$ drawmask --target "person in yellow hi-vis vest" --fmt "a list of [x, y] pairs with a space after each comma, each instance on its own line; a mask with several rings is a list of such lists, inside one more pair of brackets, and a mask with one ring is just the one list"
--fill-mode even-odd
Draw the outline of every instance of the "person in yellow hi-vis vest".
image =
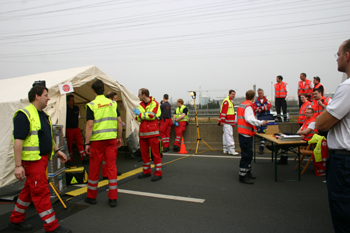
[[90, 163], [88, 181], [88, 188], [86, 200], [84, 201], [90, 204], [96, 204], [96, 201], [100, 170], [102, 159], [104, 156], [106, 163], [108, 180], [109, 182], [108, 202], [111, 207], [116, 207], [117, 205], [118, 192], [116, 160], [117, 156], [117, 152], [116, 147], [121, 147], [122, 122], [118, 122], [117, 106], [116, 102], [107, 98], [103, 95], [104, 89], [104, 84], [101, 80], [97, 80], [92, 85], [92, 90], [96, 98], [85, 106], [87, 110], [86, 118], [87, 122], [86, 126], [85, 145], [86, 145], [85, 149], [86, 153], [90, 155]]
[[53, 138], [52, 123], [50, 117], [43, 111], [50, 99], [48, 95], [48, 89], [44, 86], [36, 85], [28, 92], [29, 105], [23, 109], [18, 110], [14, 115], [13, 122], [14, 127], [13, 132], [15, 167], [14, 176], [21, 181], [26, 178], [24, 186], [16, 202], [14, 211], [11, 214], [9, 226], [18, 230], [25, 231], [29, 231], [33, 229], [32, 225], [24, 222], [25, 216], [25, 212], [32, 201], [44, 224], [45, 232], [68, 233], [73, 231], [59, 226], [58, 221], [55, 216], [55, 213], [52, 207], [46, 172], [48, 162], [55, 153], [62, 163], [67, 162], [67, 157], [58, 147], [55, 143]]
[[184, 104], [184, 103], [183, 99], [178, 99], [177, 104], [178, 107], [177, 107], [173, 116], [173, 124], [175, 127], [175, 140], [173, 148], [173, 151], [177, 152], [180, 151], [181, 141], [181, 139], [188, 123], [188, 109]]
[[143, 173], [138, 176], [139, 180], [151, 176], [151, 161], [149, 152], [149, 148], [151, 148], [155, 169], [154, 175], [150, 181], [157, 181], [162, 179], [162, 167], [160, 151], [159, 144], [160, 143], [158, 139], [159, 135], [159, 118], [161, 114], [160, 106], [158, 102], [151, 96], [149, 96], [149, 89], [143, 88], [139, 90], [138, 96], [141, 102], [139, 103], [138, 109], [134, 108], [133, 112], [136, 116], [136, 121], [141, 122], [139, 132], [139, 139], [140, 147], [143, 163]]
[[221, 108], [220, 114], [218, 120], [218, 125], [222, 126], [223, 128], [223, 153], [225, 154], [238, 155], [238, 154], [235, 150], [235, 144], [233, 136], [233, 127], [237, 126], [236, 125], [236, 122], [234, 106], [233, 100], [235, 97], [236, 92], [233, 90], [229, 90], [229, 94], [224, 100], [222, 103]]

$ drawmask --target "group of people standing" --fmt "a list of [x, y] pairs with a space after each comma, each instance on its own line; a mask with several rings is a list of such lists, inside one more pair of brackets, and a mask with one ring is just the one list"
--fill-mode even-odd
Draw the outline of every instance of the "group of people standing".
[[[67, 162], [67, 157], [58, 147], [53, 139], [52, 123], [50, 118], [43, 110], [49, 102], [48, 89], [41, 85], [34, 85], [28, 93], [29, 105], [15, 112], [13, 119], [13, 137], [15, 168], [13, 173], [18, 180], [26, 179], [25, 184], [16, 202], [15, 207], [11, 215], [9, 226], [22, 231], [28, 231], [33, 229], [32, 225], [24, 222], [25, 212], [29, 205], [33, 202], [38, 213], [44, 223], [45, 232], [68, 233], [73, 231], [60, 227], [51, 204], [46, 172], [48, 162], [55, 153], [62, 163]], [[326, 174], [329, 204], [335, 232], [350, 232], [350, 184], [349, 179], [350, 157], [350, 106], [347, 102], [350, 98], [350, 78], [339, 85], [333, 99], [323, 97], [324, 89], [320, 83], [320, 78], [314, 77], [314, 87], [303, 72], [300, 76], [299, 89], [299, 103], [302, 113], [298, 123], [303, 124], [298, 132], [307, 141], [316, 131], [323, 132], [329, 131], [328, 138], [329, 155]], [[90, 165], [88, 181], [86, 203], [96, 204], [97, 189], [101, 162], [105, 159], [107, 176], [109, 183], [108, 202], [111, 207], [117, 206], [118, 188], [116, 162], [117, 152], [116, 148], [121, 147], [122, 124], [116, 101], [103, 95], [105, 86], [101, 80], [97, 80], [91, 86], [95, 99], [86, 105], [85, 153], [90, 155]], [[169, 112], [171, 108], [166, 94], [162, 106], [150, 95], [147, 89], [141, 88], [138, 95], [141, 102], [137, 109], [132, 109], [136, 119], [141, 123], [139, 133], [141, 150], [143, 162], [143, 173], [139, 176], [140, 180], [151, 176], [151, 160], [149, 152], [150, 147], [155, 167], [155, 171], [151, 181], [159, 181], [162, 177], [162, 167], [159, 146], [159, 118], [163, 134], [162, 141], [168, 146], [170, 135], [169, 125], [175, 124], [176, 138], [174, 145], [178, 146], [188, 120], [188, 110], [180, 98], [177, 102], [178, 106], [171, 120]], [[256, 127], [266, 126], [269, 122], [255, 118], [267, 115], [271, 108], [271, 104], [264, 95], [263, 90], [259, 88], [257, 100], [253, 90], [246, 91], [246, 100], [237, 107], [237, 117], [235, 117], [233, 100], [236, 92], [231, 89], [227, 98], [223, 101], [218, 124], [223, 127], [223, 152], [236, 155], [232, 132], [232, 128], [237, 124], [241, 154], [239, 174], [239, 182], [246, 184], [253, 184], [256, 177], [251, 173], [252, 149], [253, 137], [256, 133]], [[342, 43], [336, 55], [338, 66], [338, 71], [343, 72], [350, 76], [350, 39]], [[281, 75], [276, 77], [278, 82], [275, 86], [281, 106], [288, 96], [287, 84], [283, 83]], [[74, 132], [68, 133], [73, 137], [79, 137], [77, 122], [73, 120], [70, 125]], [[77, 115], [78, 111], [74, 107], [69, 96], [67, 103], [71, 115]], [[85, 156], [79, 145], [80, 155], [83, 161]], [[161, 109], [165, 109], [163, 117]]]

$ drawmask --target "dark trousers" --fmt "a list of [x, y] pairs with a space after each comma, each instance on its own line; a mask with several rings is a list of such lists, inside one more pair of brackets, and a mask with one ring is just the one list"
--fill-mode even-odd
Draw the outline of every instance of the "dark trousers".
[[251, 171], [251, 164], [253, 153], [252, 147], [253, 143], [253, 137], [246, 137], [240, 134], [239, 135], [239, 142], [241, 150], [241, 156], [240, 165], [239, 178], [240, 180], [244, 180], [248, 178], [247, 176]]
[[328, 131], [320, 131], [317, 133], [321, 136], [324, 136], [327, 140], [328, 132]]
[[283, 116], [286, 117], [287, 111], [287, 104], [285, 98], [275, 98], [275, 105], [277, 114], [280, 115], [281, 111], [281, 108], [282, 106]]
[[326, 164], [326, 176], [328, 193], [328, 197], [331, 215], [334, 229], [336, 233], [340, 233], [350, 232], [350, 173], [350, 154], [345, 155], [337, 154], [330, 154]]

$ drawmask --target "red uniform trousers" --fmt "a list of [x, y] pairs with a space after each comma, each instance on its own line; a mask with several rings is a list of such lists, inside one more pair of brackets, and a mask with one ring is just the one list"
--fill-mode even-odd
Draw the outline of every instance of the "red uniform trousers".
[[109, 184], [109, 188], [108, 197], [113, 200], [118, 198], [117, 170], [116, 163], [117, 152], [116, 147], [116, 139], [108, 139], [110, 140], [92, 141], [90, 142], [91, 147], [90, 164], [88, 180], [88, 186], [87, 197], [92, 199], [96, 199], [98, 190], [98, 186], [100, 170], [101, 162], [103, 157], [105, 156], [106, 162], [107, 173]]
[[[102, 158], [102, 176], [104, 177], [108, 177], [108, 170], [106, 164], [106, 157], [104, 153], [104, 156]], [[116, 148], [116, 152], [118, 152], [118, 148]]]
[[181, 121], [177, 123], [179, 124], [179, 126], [175, 126], [175, 140], [174, 145], [179, 146], [180, 148], [181, 144], [181, 139], [183, 135], [183, 133], [185, 130], [187, 125], [187, 121]]
[[171, 119], [169, 118], [165, 119], [161, 119], [160, 122], [160, 134], [162, 142], [163, 148], [165, 148], [169, 147], [170, 138], [171, 128], [171, 127], [173, 123]]
[[66, 138], [68, 146], [70, 157], [69, 161], [72, 161], [73, 155], [73, 143], [74, 141], [78, 149], [81, 159], [82, 161], [86, 155], [83, 144], [83, 140], [80, 129], [79, 127], [74, 129], [70, 128], [67, 128], [66, 131]]
[[14, 223], [19, 223], [24, 221], [25, 217], [25, 212], [32, 201], [39, 215], [44, 222], [44, 227], [45, 231], [52, 231], [56, 229], [59, 225], [57, 219], [56, 219], [54, 210], [53, 210], [50, 198], [50, 193], [46, 174], [46, 170], [48, 163], [48, 155], [43, 155], [40, 160], [34, 161], [22, 161], [22, 165], [25, 170], [26, 180], [24, 186], [17, 200], [14, 211], [11, 213], [10, 221]]
[[140, 149], [142, 157], [143, 163], [143, 173], [146, 174], [151, 174], [151, 161], [149, 151], [149, 147], [151, 147], [151, 150], [153, 157], [155, 168], [154, 176], [162, 176], [162, 173], [161, 168], [162, 168], [160, 152], [159, 145], [159, 141], [157, 137], [152, 137], [150, 138], [140, 138]]

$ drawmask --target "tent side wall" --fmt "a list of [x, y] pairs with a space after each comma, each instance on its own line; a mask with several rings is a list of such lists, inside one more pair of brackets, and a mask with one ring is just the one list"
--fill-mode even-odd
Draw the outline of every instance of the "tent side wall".
[[0, 120], [2, 140], [0, 140], [0, 149], [1, 147], [0, 154], [0, 188], [7, 185], [13, 183], [16, 179], [13, 172], [15, 167], [13, 155], [13, 136], [12, 138], [13, 132], [13, 116], [15, 112], [19, 109], [23, 108], [30, 103], [26, 100], [22, 101], [13, 102], [5, 103], [0, 103], [0, 108], [1, 106], [2, 111], [0, 111]]
[[[85, 67], [46, 73], [22, 77], [25, 82], [21, 83], [21, 77], [7, 80], [0, 80], [0, 84], [6, 84], [6, 86], [13, 86], [14, 83], [20, 84], [22, 88], [29, 85], [30, 87], [34, 80], [47, 80], [46, 84], [49, 90], [50, 101], [47, 108], [43, 110], [50, 115], [53, 124], [66, 125], [66, 95], [61, 95], [59, 91], [58, 85], [63, 83], [72, 82], [74, 88], [76, 93], [88, 103], [95, 98], [91, 90], [91, 83], [97, 79], [102, 80], [108, 89], [113, 91], [120, 92], [119, 100], [121, 99], [123, 107], [125, 108], [125, 119], [123, 119], [126, 125], [126, 139], [132, 134], [133, 136], [138, 133], [139, 124], [134, 118], [132, 112], [132, 108], [137, 107], [139, 103], [137, 96], [121, 85], [115, 80], [110, 77], [94, 66]], [[0, 188], [15, 182], [17, 180], [13, 174], [14, 168], [12, 137], [12, 119], [14, 114], [18, 109], [23, 108], [29, 104], [28, 99], [24, 97], [22, 92], [18, 96], [12, 95], [12, 102], [0, 102], [2, 109], [0, 116], [1, 131], [3, 138], [0, 143], [1, 147], [0, 154]], [[83, 130], [85, 130], [86, 121], [81, 124]], [[17, 101], [16, 99], [24, 98]]]

